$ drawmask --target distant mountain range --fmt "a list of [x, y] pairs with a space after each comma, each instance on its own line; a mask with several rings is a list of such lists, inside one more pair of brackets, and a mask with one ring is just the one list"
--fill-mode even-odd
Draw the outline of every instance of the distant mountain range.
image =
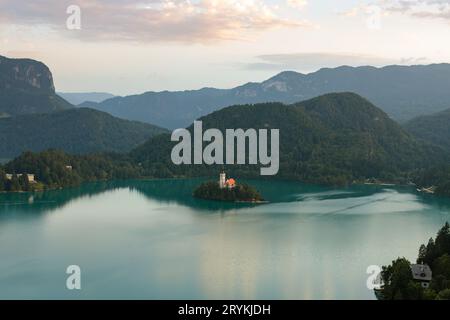
[[[275, 128], [280, 129], [280, 168], [277, 178], [294, 179], [309, 182], [331, 184], [342, 184], [372, 178], [393, 181], [402, 177], [406, 183], [408, 173], [414, 170], [447, 160], [448, 156], [442, 149], [417, 140], [398, 124], [389, 118], [387, 114], [362, 97], [352, 93], [337, 93], [324, 95], [313, 99], [291, 105], [286, 105], [279, 103], [267, 103], [251, 105], [240, 105], [228, 107], [201, 118], [204, 130], [208, 128], [218, 128], [224, 133], [225, 129], [240, 128], [270, 129]], [[213, 175], [222, 169], [222, 165], [207, 166], [203, 165], [173, 165], [170, 159], [171, 149], [176, 144], [170, 141], [170, 134], [156, 136], [131, 152], [131, 156], [145, 171], [145, 175], [160, 177], [201, 176]], [[259, 165], [234, 166], [224, 166], [231, 175], [255, 177], [259, 176]]]
[[406, 129], [408, 131], [416, 137], [428, 142], [434, 144], [443, 148], [450, 152], [450, 109], [445, 110], [431, 115], [420, 116], [406, 123], [404, 126]]
[[76, 106], [84, 102], [90, 102], [99, 103], [104, 101], [105, 100], [116, 97], [115, 96], [115, 95], [109, 93], [99, 92], [70, 92], [72, 93], [64, 92], [57, 92], [58, 95], [69, 102], [70, 103]]
[[44, 113], [69, 109], [73, 107], [72, 105], [59, 96], [55, 94], [52, 75], [47, 66], [40, 62], [28, 59], [10, 59], [0, 55], [0, 113], [1, 117], [35, 113]]
[[138, 95], [111, 98], [100, 103], [86, 102], [81, 105], [107, 112], [120, 118], [143, 121], [169, 128], [187, 127], [195, 119], [227, 106], [238, 104], [273, 102], [293, 103], [328, 93], [339, 92], [354, 92], [366, 98], [384, 111], [392, 118], [398, 121], [403, 122], [420, 115], [430, 114], [450, 107], [450, 64], [435, 64], [422, 66], [389, 66], [381, 68], [369, 67], [350, 67], [326, 68], [310, 74], [303, 74], [295, 72], [283, 72], [261, 83], [250, 83], [231, 89], [223, 89], [205, 88], [198, 90], [171, 92], [167, 91], [159, 92], [148, 92]]
[[[375, 68], [369, 67], [324, 69], [308, 75], [291, 72], [284, 72], [261, 83], [249, 83], [240, 87], [226, 90], [206, 88], [200, 90], [177, 92], [150, 92], [140, 95], [110, 98], [100, 103], [84, 102], [77, 109], [55, 93], [51, 71], [43, 64], [29, 59], [11, 59], [0, 57], [0, 158], [12, 158], [24, 151], [39, 151], [51, 148], [58, 148], [72, 154], [81, 154], [99, 152], [130, 152], [129, 157], [136, 172], [142, 170], [145, 176], [164, 177], [209, 175], [222, 168], [217, 166], [176, 166], [171, 163], [170, 152], [173, 145], [167, 130], [161, 128], [189, 127], [195, 119], [201, 118], [205, 128], [275, 128], [280, 129], [280, 177], [320, 183], [339, 184], [372, 177], [387, 180], [405, 178], [413, 170], [448, 161], [448, 154], [443, 148], [450, 151], [449, 130], [450, 111], [440, 112], [450, 106], [450, 64], [424, 66]], [[239, 176], [259, 176], [259, 166], [233, 166], [226, 169]], [[429, 114], [439, 111], [437, 115], [423, 116], [405, 123], [403, 128], [388, 116], [406, 120], [421, 114]], [[158, 124], [158, 126], [116, 118], [108, 113], [124, 118]], [[320, 93], [346, 90], [357, 91], [365, 97], [352, 93]], [[384, 111], [372, 105], [375, 100]], [[91, 106], [99, 110], [94, 110], [82, 106]]]

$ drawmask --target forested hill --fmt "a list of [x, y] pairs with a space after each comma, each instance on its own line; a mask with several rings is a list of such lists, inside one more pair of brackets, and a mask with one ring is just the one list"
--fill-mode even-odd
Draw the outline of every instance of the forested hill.
[[72, 108], [73, 106], [55, 93], [55, 91], [52, 74], [47, 66], [40, 62], [29, 59], [9, 59], [0, 55], [0, 113], [4, 116], [12, 116], [26, 114], [41, 113], [45, 113]]
[[418, 117], [408, 122], [404, 125], [407, 131], [408, 131], [415, 136], [426, 141], [442, 147], [450, 152], [450, 109], [430, 115]]
[[[201, 118], [204, 129], [217, 128], [221, 130], [236, 128], [253, 128], [280, 129], [280, 169], [277, 177], [329, 184], [340, 184], [368, 178], [376, 178], [388, 181], [408, 180], [410, 171], [444, 161], [449, 157], [439, 148], [418, 141], [384, 113], [365, 99], [353, 93], [333, 93], [291, 105], [286, 105], [279, 103], [267, 103], [251, 105], [237, 105], [223, 109]], [[182, 165], [176, 166], [171, 164], [170, 156], [171, 150], [175, 143], [170, 143], [170, 135], [161, 135], [154, 138], [132, 151], [131, 157], [145, 169], [147, 175], [167, 177], [176, 176], [208, 175], [217, 173], [221, 166]], [[236, 176], [259, 176], [259, 165], [254, 166], [230, 166], [225, 169]]]
[[13, 158], [25, 151], [41, 151], [54, 148], [63, 150], [70, 154], [82, 154], [106, 151], [127, 152], [146, 141], [153, 136], [167, 131], [167, 130], [148, 124], [116, 118], [106, 113], [86, 108], [76, 108], [64, 111], [54, 112], [47, 114], [32, 114], [0, 119], [0, 158]]

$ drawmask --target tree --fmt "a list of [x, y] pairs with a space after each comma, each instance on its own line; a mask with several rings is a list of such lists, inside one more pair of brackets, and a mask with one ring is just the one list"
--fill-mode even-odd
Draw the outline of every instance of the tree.
[[425, 245], [423, 244], [422, 244], [419, 249], [418, 260], [417, 258], [417, 263], [423, 263], [426, 257], [427, 253], [427, 249]]
[[0, 170], [0, 192], [6, 190], [6, 185], [7, 181], [5, 172], [1, 169]]
[[426, 247], [426, 254], [424, 260], [423, 258], [423, 262], [431, 266], [433, 261], [437, 257], [437, 253], [435, 243], [433, 239], [434, 238], [430, 238]]
[[222, 189], [220, 188], [218, 183], [214, 181], [209, 181], [202, 184], [194, 190], [194, 197], [212, 200], [229, 201], [259, 201], [263, 200], [261, 195], [252, 187], [246, 184], [237, 184], [235, 188], [230, 189], [226, 188]]
[[435, 260], [433, 264], [433, 276], [436, 276], [441, 275], [450, 280], [450, 255], [446, 254], [444, 254]]
[[435, 243], [437, 251], [437, 255], [441, 255], [446, 253], [450, 255], [450, 226], [448, 222], [446, 222], [444, 226], [440, 229], [436, 237]]
[[27, 174], [22, 174], [18, 179], [20, 186], [21, 190], [24, 191], [30, 191], [30, 185]]
[[447, 289], [440, 291], [437, 297], [438, 300], [450, 300], [450, 289]]
[[383, 266], [381, 275], [384, 284], [382, 288], [382, 296], [387, 300], [401, 300], [420, 299], [423, 295], [423, 290], [419, 284], [414, 282], [412, 276], [410, 266], [410, 262], [405, 258], [399, 258], [391, 263], [393, 264], [388, 266]]
[[424, 290], [423, 297], [424, 300], [435, 300], [437, 296], [437, 294], [435, 290], [428, 288]]
[[428, 264], [432, 271], [432, 280], [429, 288], [424, 290], [419, 282], [413, 281], [409, 263], [405, 258], [394, 260], [391, 266], [383, 267], [382, 274], [382, 279], [385, 284], [381, 289], [381, 294], [377, 296], [386, 299], [423, 299], [427, 300], [436, 299], [450, 299], [450, 256], [449, 252], [450, 240], [450, 225], [447, 222], [438, 232], [435, 240], [430, 238], [427, 245], [420, 245], [419, 254], [417, 260], [418, 263]]
[[8, 181], [7, 186], [7, 191], [15, 192], [20, 191], [21, 191], [20, 183], [18, 178], [17, 174], [13, 174], [12, 179]]

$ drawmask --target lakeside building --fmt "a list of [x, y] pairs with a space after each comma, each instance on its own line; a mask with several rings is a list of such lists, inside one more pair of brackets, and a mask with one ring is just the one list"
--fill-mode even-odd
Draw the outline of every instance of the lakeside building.
[[[36, 183], [37, 181], [35, 179], [35, 175], [33, 174], [25, 174], [27, 176], [28, 180], [28, 182], [32, 183]], [[8, 180], [12, 180], [12, 179], [14, 175], [15, 174], [6, 174], [6, 179]], [[18, 178], [22, 176], [23, 174], [16, 174]]]
[[414, 280], [419, 282], [423, 288], [428, 288], [432, 279], [432, 272], [429, 266], [424, 264], [411, 264], [410, 266], [412, 274]]

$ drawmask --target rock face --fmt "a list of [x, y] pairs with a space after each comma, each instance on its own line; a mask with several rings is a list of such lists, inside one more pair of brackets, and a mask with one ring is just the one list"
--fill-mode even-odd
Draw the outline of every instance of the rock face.
[[0, 56], [0, 90], [13, 89], [18, 89], [44, 92], [51, 93], [55, 92], [52, 75], [48, 67], [42, 63], [37, 61], [26, 59], [11, 59]]
[[56, 95], [52, 75], [48, 67], [44, 64], [40, 62], [28, 59], [9, 59], [0, 55], [0, 113], [5, 115], [10, 116], [34, 113], [45, 113], [67, 109], [72, 107], [67, 101]]

